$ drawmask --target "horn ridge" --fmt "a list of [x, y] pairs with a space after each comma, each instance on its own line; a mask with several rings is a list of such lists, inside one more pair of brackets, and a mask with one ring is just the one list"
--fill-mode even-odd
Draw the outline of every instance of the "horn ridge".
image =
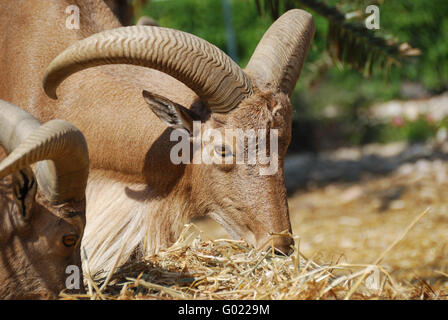
[[[32, 116], [18, 107], [0, 100], [0, 142], [7, 145], [9, 154], [0, 164], [0, 178], [15, 172], [36, 163], [34, 170], [39, 186], [48, 199], [54, 202], [79, 201], [84, 199], [89, 169], [89, 158], [87, 144], [83, 135], [75, 126], [65, 120], [53, 120], [42, 125]], [[13, 128], [16, 124], [20, 128]]]
[[103, 31], [76, 42], [60, 54], [49, 64], [43, 79], [43, 86], [46, 93], [49, 97], [56, 99], [56, 89], [63, 80], [74, 73], [90, 67], [108, 64], [130, 64], [152, 68], [167, 73], [191, 88], [212, 111], [221, 112], [227, 112], [234, 108], [245, 98], [252, 94], [252, 86], [251, 81], [238, 65], [217, 47], [202, 39], [191, 34], [167, 28], [147, 26], [129, 26]]

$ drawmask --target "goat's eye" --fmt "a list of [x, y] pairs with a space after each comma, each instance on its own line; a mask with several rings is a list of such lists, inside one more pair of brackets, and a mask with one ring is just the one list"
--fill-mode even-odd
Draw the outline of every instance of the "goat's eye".
[[64, 245], [64, 246], [69, 247], [75, 246], [79, 238], [77, 235], [71, 234], [73, 235], [69, 235], [63, 236], [62, 240]]
[[229, 146], [225, 145], [216, 145], [214, 148], [216, 154], [221, 156], [222, 157], [226, 157], [232, 155], [232, 153]]

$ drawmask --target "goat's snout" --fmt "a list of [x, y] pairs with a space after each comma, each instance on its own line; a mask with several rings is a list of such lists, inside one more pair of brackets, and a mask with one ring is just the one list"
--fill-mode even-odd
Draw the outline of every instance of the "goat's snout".
[[[266, 241], [268, 239], [263, 240], [264, 245], [263, 250], [270, 251], [272, 250], [272, 245], [274, 248], [274, 253], [277, 255], [283, 256], [287, 256], [291, 255], [294, 251], [294, 241], [292, 237], [285, 235], [277, 235], [275, 236], [271, 236], [269, 237], [274, 237], [272, 240]], [[261, 242], [260, 245], [262, 245]]]
[[274, 251], [276, 255], [284, 255], [288, 256], [292, 254], [294, 251], [294, 241], [292, 237], [288, 236], [278, 236], [274, 238]]

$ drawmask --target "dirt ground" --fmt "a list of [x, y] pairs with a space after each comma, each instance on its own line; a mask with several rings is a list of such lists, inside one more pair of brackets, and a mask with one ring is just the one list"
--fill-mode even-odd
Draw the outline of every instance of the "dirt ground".
[[[290, 196], [289, 200], [290, 214], [293, 232], [300, 237], [300, 250], [308, 257], [320, 263], [331, 263], [344, 262], [354, 264], [372, 264], [421, 212], [429, 208], [428, 212], [385, 257], [381, 264], [397, 282], [404, 286], [421, 284], [432, 290], [448, 289], [448, 162], [441, 160], [419, 160], [415, 162], [402, 164], [395, 171], [386, 175], [378, 175], [364, 174], [359, 181], [348, 183], [332, 183], [325, 186], [303, 188]], [[229, 237], [225, 230], [212, 220], [207, 219], [194, 222], [208, 236], [213, 239]]]

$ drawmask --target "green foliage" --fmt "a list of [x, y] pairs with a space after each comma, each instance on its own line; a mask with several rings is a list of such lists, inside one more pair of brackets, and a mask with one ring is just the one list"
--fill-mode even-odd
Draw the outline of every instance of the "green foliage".
[[192, 33], [207, 40], [212, 43], [221, 48], [225, 48], [225, 42], [224, 23], [221, 15], [221, 1], [187, 0], [177, 0], [175, 1], [150, 1], [149, 5], [145, 8], [144, 13], [152, 17], [163, 27], [168, 27]]
[[446, 89], [448, 84], [448, 40], [448, 1], [429, 1], [415, 0], [411, 1], [397, 0], [392, 1], [386, 1], [381, 7], [381, 20], [382, 26], [398, 37], [401, 41], [408, 42], [414, 47], [419, 48], [422, 52], [421, 56], [413, 63], [406, 64], [398, 72], [405, 78], [423, 83], [427, 87], [435, 91], [440, 91]]
[[[167, 1], [151, 1], [144, 11], [148, 15], [156, 19], [162, 27], [168, 27], [180, 30], [194, 34], [212, 43], [224, 51], [226, 50], [226, 37], [222, 4], [221, 0], [169, 0]], [[231, 0], [233, 15], [233, 26], [236, 34], [239, 59], [241, 65], [245, 66], [249, 60], [253, 51], [266, 30], [273, 21], [268, 17], [262, 17], [258, 16], [253, 0]]]
[[424, 117], [420, 117], [415, 121], [408, 121], [404, 122], [402, 126], [397, 126], [389, 123], [382, 126], [381, 130], [378, 130], [378, 136], [374, 139], [376, 141], [384, 143], [392, 141], [396, 141], [405, 140], [412, 142], [420, 142], [425, 141], [430, 138], [434, 137], [439, 127], [446, 126], [446, 122], [445, 120], [438, 124], [435, 123], [428, 119]]

